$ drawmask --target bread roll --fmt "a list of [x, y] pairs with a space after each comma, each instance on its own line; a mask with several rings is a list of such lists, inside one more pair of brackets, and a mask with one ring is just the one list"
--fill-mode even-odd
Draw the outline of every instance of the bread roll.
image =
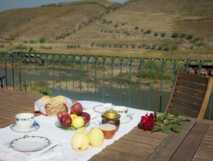
[[48, 100], [50, 101], [47, 101], [45, 108], [46, 109], [46, 113], [50, 116], [55, 115], [59, 112], [67, 112], [67, 109], [65, 105], [64, 105], [66, 102], [66, 100], [64, 96], [55, 96], [57, 97], [53, 97]]

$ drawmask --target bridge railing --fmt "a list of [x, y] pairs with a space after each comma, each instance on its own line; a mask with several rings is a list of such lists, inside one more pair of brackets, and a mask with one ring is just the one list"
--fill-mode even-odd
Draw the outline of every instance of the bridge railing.
[[[199, 72], [205, 67], [210, 74], [211, 72], [213, 64], [213, 60], [202, 60], [180, 59], [168, 59], [120, 57], [108, 56], [76, 55], [62, 54], [51, 54], [14, 52], [15, 53], [1, 53], [0, 58], [0, 72], [5, 74], [6, 79], [5, 86], [16, 88], [23, 90], [31, 90], [54, 95], [58, 94], [62, 94], [72, 98], [94, 100], [106, 102], [111, 102], [115, 104], [123, 105], [150, 110], [163, 111], [168, 101], [171, 89], [174, 83], [177, 71], [181, 70], [192, 69], [192, 68]], [[209, 103], [209, 107], [207, 115], [208, 119], [213, 119], [213, 95]]]

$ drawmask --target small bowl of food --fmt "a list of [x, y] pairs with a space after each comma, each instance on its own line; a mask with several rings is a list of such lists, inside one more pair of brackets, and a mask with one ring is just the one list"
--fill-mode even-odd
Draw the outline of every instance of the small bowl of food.
[[102, 131], [104, 135], [104, 138], [107, 139], [111, 139], [114, 135], [117, 129], [116, 125], [115, 125], [108, 123], [104, 123], [106, 124], [102, 124], [101, 123], [100, 128]]

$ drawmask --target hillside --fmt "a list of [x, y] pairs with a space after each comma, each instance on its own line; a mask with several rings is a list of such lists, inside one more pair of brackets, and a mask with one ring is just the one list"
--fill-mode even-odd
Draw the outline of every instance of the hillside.
[[54, 41], [64, 36], [68, 36], [70, 34], [74, 33], [83, 26], [88, 24], [94, 21], [103, 14], [107, 11], [107, 7], [101, 4], [93, 2], [77, 2], [79, 3], [63, 4], [54, 4], [35, 8], [21, 9], [7, 11], [0, 13], [0, 37], [11, 40], [16, 39], [30, 39], [35, 40], [41, 38], [45, 38], [45, 39]]
[[49, 52], [59, 51], [64, 52], [76, 52], [83, 53], [87, 52], [94, 53], [107, 53], [115, 55], [117, 52], [125, 54], [137, 53], [142, 56], [145, 52], [156, 51], [157, 55], [168, 55], [172, 52], [174, 56], [176, 55], [189, 56], [185, 53], [211, 54], [213, 50], [213, 1], [209, 0], [131, 0], [123, 5], [110, 3], [109, 1], [87, 0], [74, 3], [60, 4], [56, 4], [34, 8], [26, 9], [20, 9], [2, 12], [0, 14], [0, 40], [12, 42], [17, 49], [22, 49], [31, 48], [42, 51]]

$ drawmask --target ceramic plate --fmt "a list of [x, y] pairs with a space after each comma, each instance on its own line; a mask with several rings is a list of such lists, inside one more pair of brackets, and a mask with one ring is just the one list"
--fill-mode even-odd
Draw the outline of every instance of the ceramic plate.
[[121, 124], [125, 124], [131, 122], [133, 118], [132, 116], [127, 114], [128, 115], [123, 116], [120, 118], [120, 122]]
[[124, 106], [111, 106], [113, 107], [111, 108], [119, 113], [127, 113], [128, 112], [128, 108]]
[[93, 109], [95, 112], [99, 113], [103, 113], [107, 110], [111, 109], [112, 104], [105, 103], [107, 104], [102, 104], [94, 106]]
[[16, 124], [12, 124], [10, 127], [11, 130], [15, 132], [22, 133], [27, 133], [35, 131], [39, 129], [40, 127], [40, 125], [36, 122], [34, 122], [33, 126], [31, 128], [27, 129], [21, 129], [16, 126]]
[[48, 138], [40, 136], [26, 136], [16, 139], [14, 139], [10, 144], [11, 148], [12, 148], [17, 151], [22, 152], [34, 152], [42, 150], [50, 145], [50, 140]]

